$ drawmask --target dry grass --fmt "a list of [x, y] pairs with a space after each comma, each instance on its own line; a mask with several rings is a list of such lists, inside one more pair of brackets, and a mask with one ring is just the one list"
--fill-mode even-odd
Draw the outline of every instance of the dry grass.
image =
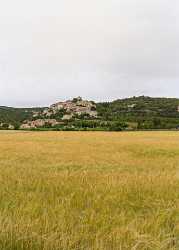
[[2, 132], [0, 134], [0, 249], [15, 250], [114, 250], [170, 250], [179, 249], [179, 132], [139, 132], [133, 133], [71, 132]]

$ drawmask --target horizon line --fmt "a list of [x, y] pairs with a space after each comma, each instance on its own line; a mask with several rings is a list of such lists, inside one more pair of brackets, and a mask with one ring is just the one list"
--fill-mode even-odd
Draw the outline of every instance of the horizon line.
[[[104, 103], [113, 102], [119, 100], [129, 99], [142, 97], [149, 98], [159, 98], [174, 99], [178, 99], [179, 101], [179, 97], [167, 96], [163, 96], [141, 95], [134, 95], [132, 96], [116, 98], [112, 98], [108, 100], [104, 100], [104, 99], [99, 101], [91, 99], [91, 98], [81, 98], [84, 100], [94, 101], [96, 103]], [[64, 102], [68, 100], [73, 100], [71, 99], [76, 98], [78, 97], [74, 97], [72, 98], [67, 98], [66, 100], [62, 99], [58, 99], [60, 100], [54, 102], [50, 104], [44, 105], [38, 105], [30, 106], [32, 105], [27, 106], [17, 105], [18, 106], [6, 105], [0, 105], [0, 108], [6, 107], [7, 108], [25, 109], [42, 108], [46, 108], [55, 103], [60, 102]]]

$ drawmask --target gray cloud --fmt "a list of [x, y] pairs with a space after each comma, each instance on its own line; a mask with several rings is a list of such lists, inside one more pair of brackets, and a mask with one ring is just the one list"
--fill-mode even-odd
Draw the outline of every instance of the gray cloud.
[[179, 45], [179, 2], [175, 0], [92, 0], [88, 1], [80, 0], [51, 1], [43, 0], [33, 0], [29, 1], [19, 0], [7, 0], [0, 3], [0, 105], [26, 106], [47, 105], [55, 101], [81, 95], [86, 98], [98, 100], [109, 100], [117, 98], [136, 95], [169, 96], [179, 97]]

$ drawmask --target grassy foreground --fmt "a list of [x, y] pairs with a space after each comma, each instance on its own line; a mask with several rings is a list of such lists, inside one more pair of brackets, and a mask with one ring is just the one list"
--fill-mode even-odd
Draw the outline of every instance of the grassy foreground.
[[128, 133], [78, 132], [10, 132], [0, 131], [0, 249], [5, 250], [104, 250], [170, 250], [179, 249], [179, 132], [134, 132]]

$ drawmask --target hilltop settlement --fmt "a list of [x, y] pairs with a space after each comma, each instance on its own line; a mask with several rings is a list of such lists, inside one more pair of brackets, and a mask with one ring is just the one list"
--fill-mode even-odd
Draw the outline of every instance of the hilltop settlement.
[[120, 99], [110, 102], [95, 103], [94, 101], [84, 100], [80, 97], [75, 98], [66, 101], [53, 104], [49, 107], [31, 108], [13, 108], [0, 106], [0, 129], [7, 129], [12, 130], [14, 129], [29, 130], [101, 130], [110, 131], [154, 129], [179, 129], [179, 99], [173, 98], [154, 98], [143, 96], [138, 97], [133, 97], [124, 99]]
[[25, 120], [21, 126], [19, 127], [22, 129], [30, 129], [44, 127], [54, 127], [59, 125], [63, 125], [68, 124], [66, 123], [73, 120], [88, 119], [93, 119], [97, 118], [97, 115], [96, 106], [93, 102], [85, 100], [81, 100], [83, 99], [81, 97], [77, 97], [72, 100], [70, 100], [63, 102], [59, 102], [52, 105], [48, 108], [43, 109], [45, 110], [39, 111], [33, 111], [33, 120]]

